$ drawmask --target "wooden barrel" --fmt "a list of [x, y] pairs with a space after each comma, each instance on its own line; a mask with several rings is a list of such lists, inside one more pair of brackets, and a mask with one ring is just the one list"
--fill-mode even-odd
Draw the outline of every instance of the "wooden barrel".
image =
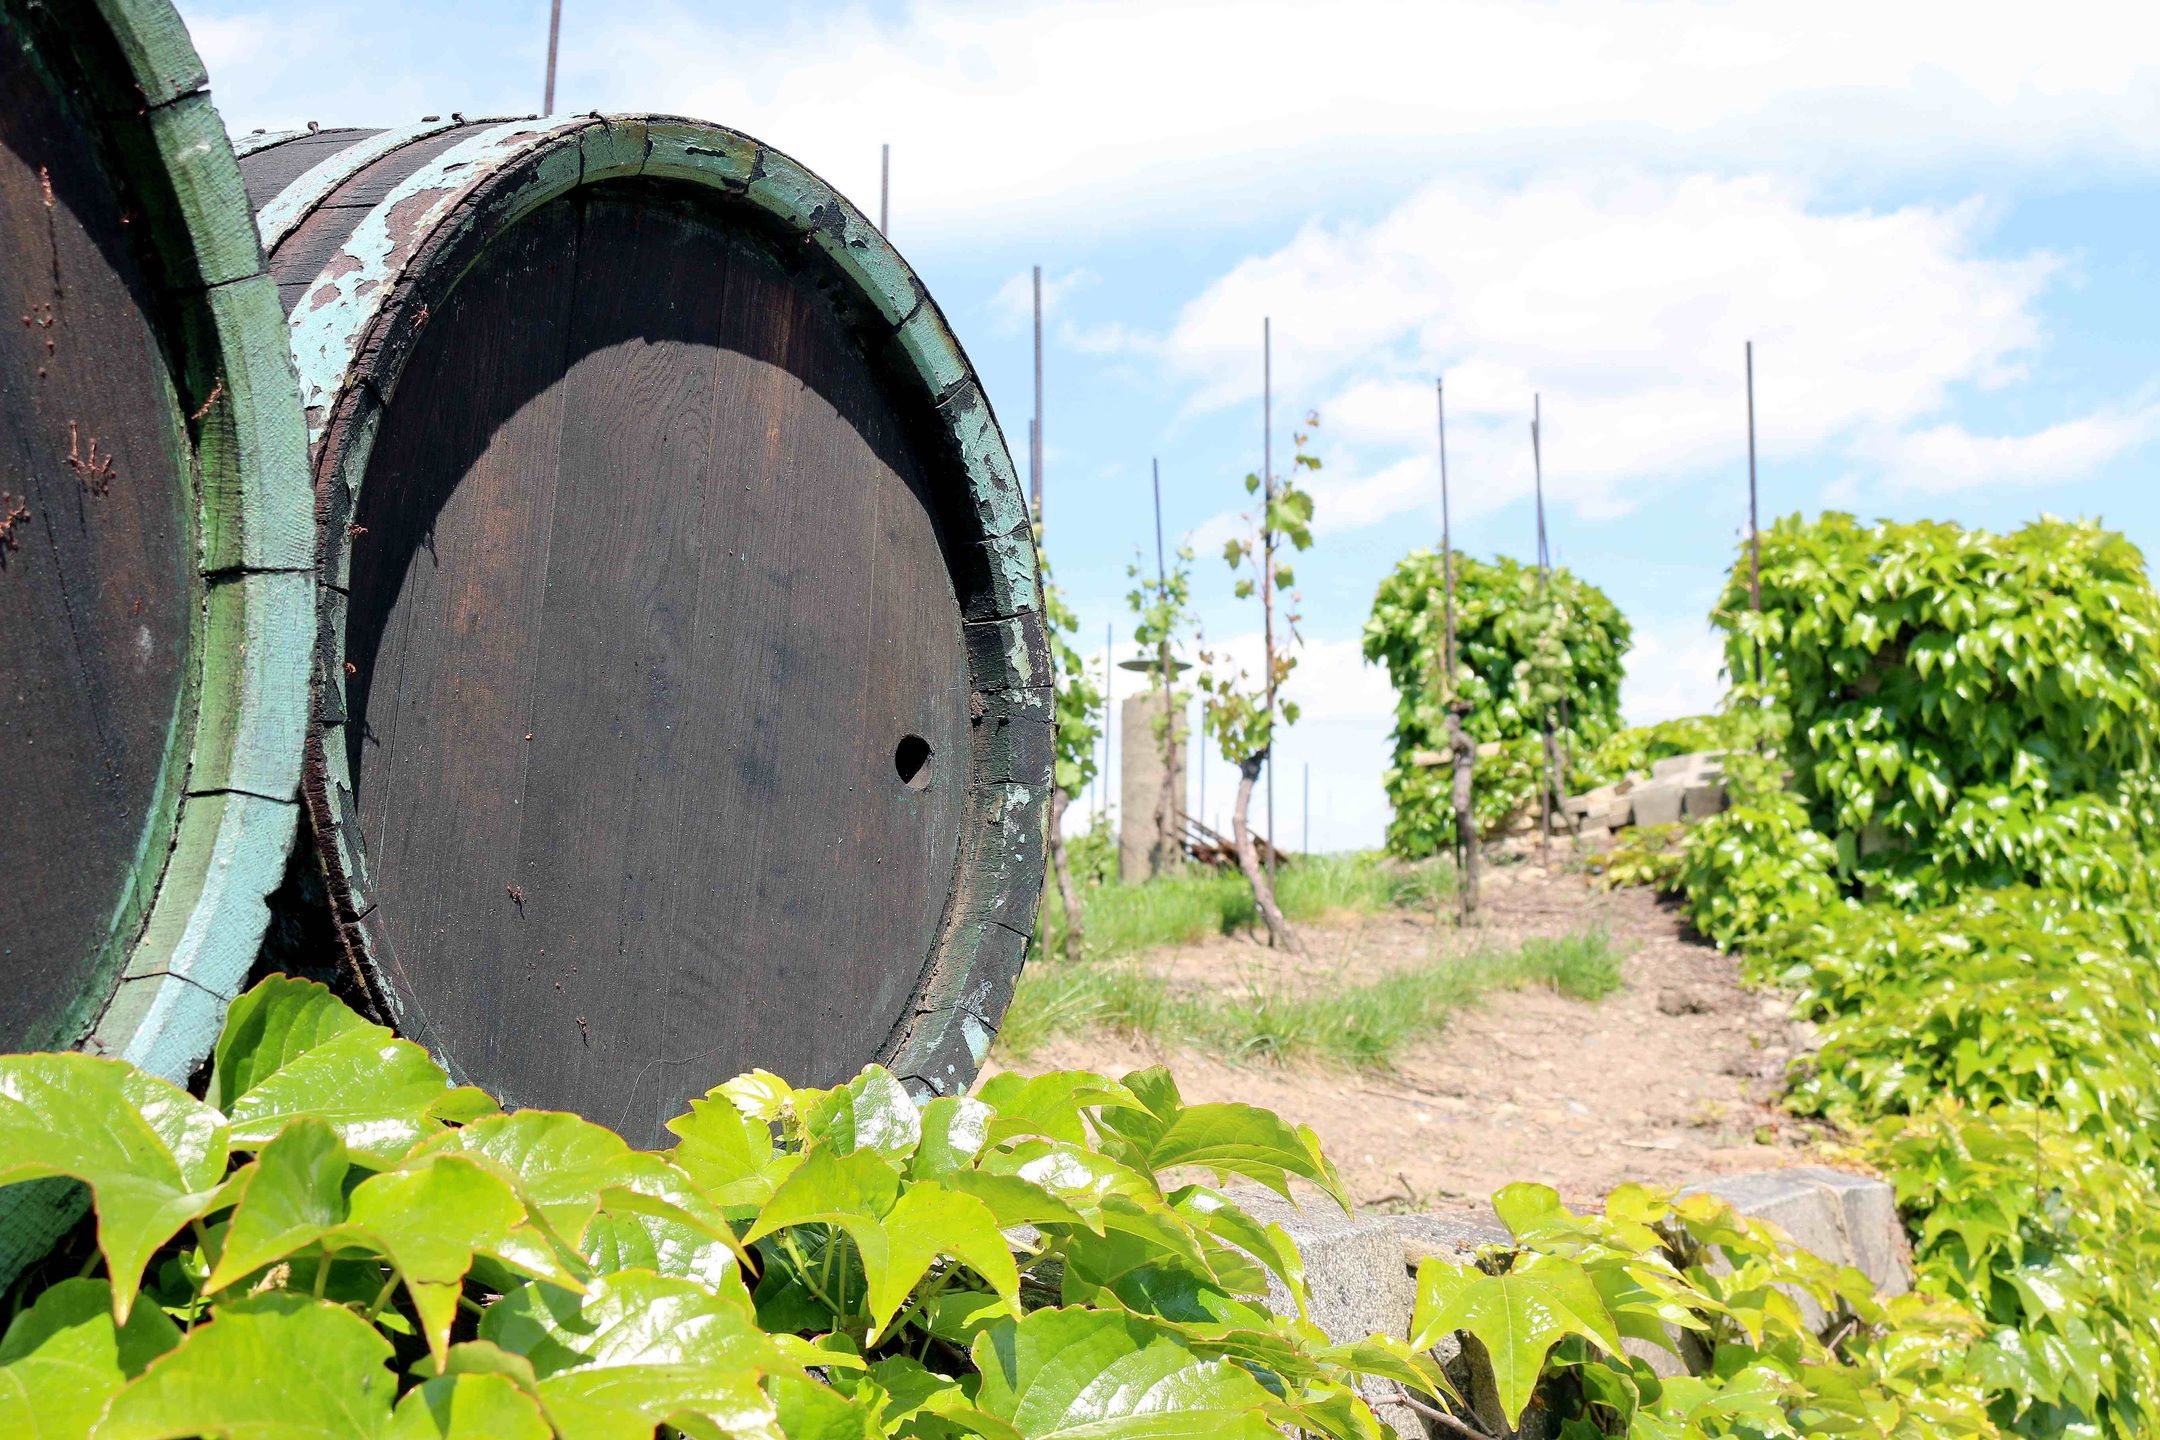
[[345, 954], [392, 1021], [465, 1079], [517, 1104], [573, 1108], [648, 1143], [691, 1096], [752, 1065], [828, 1085], [876, 1058], [933, 1093], [966, 1084], [1002, 1015], [1038, 905], [1051, 757], [1050, 675], [1026, 505], [982, 386], [909, 266], [839, 194], [786, 156], [723, 128], [657, 116], [468, 122], [455, 116], [396, 131], [332, 130], [243, 140], [241, 165], [289, 321], [313, 451], [323, 586], [304, 797]]
[[[0, 591], [0, 1050], [88, 1047], [183, 1082], [206, 1054], [263, 938], [266, 893], [278, 882], [294, 832], [314, 605], [312, 516], [304, 433], [275, 290], [267, 278], [234, 158], [181, 23], [163, 0], [0, 0]], [[0, 1273], [9, 1273], [75, 1205], [68, 1186], [0, 1190]]]
[[65, 4], [0, 1], [0, 384], [0, 920], [0, 964], [9, 997], [0, 1011], [0, 1049], [88, 1046], [181, 1079], [200, 1061], [255, 953], [294, 828], [314, 595], [311, 502], [293, 375], [237, 169], [184, 29], [163, 0]]

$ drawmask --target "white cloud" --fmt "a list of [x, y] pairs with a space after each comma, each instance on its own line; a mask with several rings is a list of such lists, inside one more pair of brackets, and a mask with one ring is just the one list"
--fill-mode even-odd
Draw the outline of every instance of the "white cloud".
[[1641, 725], [1714, 711], [1725, 694], [1723, 641], [1701, 620], [1681, 620], [1637, 625], [1622, 684], [1622, 713], [1626, 724]]
[[[1362, 185], [1369, 194], [1445, 167], [1500, 176], [1568, 162], [1893, 177], [1962, 166], [1975, 175], [2016, 167], [2052, 178], [2066, 163], [2146, 169], [2160, 159], [2160, 9], [2094, 0], [2048, 8], [1957, 0], [1828, 0], [1806, 7], [1659, 0], [1615, 8], [1604, 0], [1339, 0], [1323, 9], [1287, 0], [1227, 7], [1205, 0], [916, 0], [904, 6], [715, 8], [678, 3], [571, 6], [564, 19], [563, 106], [703, 114], [781, 145], [875, 208], [880, 142], [893, 144], [893, 223], [897, 238], [1106, 230], [1159, 221], [1219, 231], [1302, 210], [1315, 183]], [[242, 128], [302, 121], [395, 122], [425, 108], [527, 107], [537, 99], [545, 6], [503, 8], [380, 0], [279, 4], [186, 0], [228, 117]], [[232, 44], [235, 26], [269, 27], [277, 43]]]
[[2160, 434], [2160, 403], [2105, 409], [2021, 435], [1981, 436], [1950, 422], [1891, 438], [1877, 447], [1871, 457], [1882, 472], [1880, 482], [1864, 485], [1850, 476], [1832, 486], [1826, 498], [1843, 505], [1879, 493], [1937, 496], [1986, 487], [2051, 485], [2079, 479]]
[[1475, 517], [1528, 493], [1532, 477], [1528, 426], [1533, 388], [1542, 392], [1547, 496], [1592, 517], [1618, 514], [1708, 466], [1744, 463], [1743, 341], [1756, 341], [1760, 443], [1773, 453], [1796, 454], [1826, 445], [1876, 444], [1940, 410], [1958, 388], [1996, 380], [2042, 340], [2036, 304], [2060, 262], [2045, 253], [1997, 259], [1983, 254], [1984, 216], [1976, 204], [1833, 210], [1786, 180], [1610, 173], [1547, 175], [1507, 189], [1470, 181], [1435, 181], [1374, 222], [1310, 223], [1280, 249], [1242, 261], [1183, 308], [1166, 338], [1166, 362], [1202, 410], [1257, 403], [1259, 317], [1273, 315], [1278, 413], [1318, 404], [1328, 445], [1365, 459], [1324, 471], [1314, 484], [1323, 525], [1369, 524], [1413, 508], [1437, 511], [1434, 373], [1448, 374], [1451, 475], [1459, 515]]

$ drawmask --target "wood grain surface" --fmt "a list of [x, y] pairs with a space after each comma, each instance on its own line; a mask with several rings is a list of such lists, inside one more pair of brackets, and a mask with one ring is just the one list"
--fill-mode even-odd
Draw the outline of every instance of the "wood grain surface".
[[649, 1144], [689, 1097], [753, 1064], [821, 1085], [853, 1072], [896, 1029], [937, 939], [958, 859], [969, 748], [969, 660], [945, 542], [893, 399], [811, 270], [710, 203], [655, 187], [599, 184], [548, 204], [495, 239], [430, 321], [381, 425], [354, 519], [346, 639], [347, 749], [374, 907], [360, 920], [402, 1023], [466, 1076], [517, 1104], [575, 1108]]
[[31, 62], [20, 39], [0, 19], [0, 973], [8, 992], [0, 1011], [0, 1049], [74, 1044], [103, 1004], [152, 898], [179, 801], [186, 749], [190, 630], [196, 599], [185, 432], [129, 226], [139, 217], [91, 141], [94, 128]]

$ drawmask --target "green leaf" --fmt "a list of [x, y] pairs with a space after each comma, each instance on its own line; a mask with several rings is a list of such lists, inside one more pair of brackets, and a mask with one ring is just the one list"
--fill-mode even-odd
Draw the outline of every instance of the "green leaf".
[[926, 1180], [913, 1182], [903, 1191], [899, 1174], [873, 1150], [843, 1154], [815, 1149], [781, 1187], [743, 1238], [746, 1244], [792, 1226], [815, 1223], [837, 1225], [854, 1241], [868, 1284], [867, 1306], [876, 1329], [888, 1324], [938, 1255], [949, 1255], [972, 1267], [1010, 1302], [1017, 1300], [1018, 1279], [1014, 1261], [993, 1214], [981, 1200]]
[[1319, 1186], [1348, 1213], [1353, 1208], [1346, 1188], [1309, 1127], [1292, 1126], [1270, 1111], [1244, 1104], [1218, 1103], [1186, 1106], [1166, 1069], [1155, 1067], [1126, 1076], [1125, 1083], [1145, 1109], [1110, 1111], [1101, 1116], [1102, 1127], [1128, 1143], [1141, 1165], [1158, 1172], [1178, 1165], [1192, 1165], [1246, 1176], [1291, 1199], [1287, 1178], [1295, 1175]]
[[1001, 1072], [980, 1086], [977, 1097], [994, 1111], [988, 1134], [992, 1143], [1023, 1134], [1039, 1134], [1074, 1145], [1086, 1145], [1085, 1111], [1107, 1107], [1136, 1107], [1139, 1103], [1125, 1086], [1105, 1076], [1086, 1071], [1066, 1070], [1025, 1077], [1011, 1071]]
[[406, 1394], [397, 1404], [384, 1440], [551, 1440], [555, 1433], [543, 1415], [537, 1401], [504, 1376], [492, 1374], [460, 1374], [429, 1379]]
[[396, 1386], [386, 1366], [392, 1346], [373, 1326], [342, 1306], [287, 1292], [271, 1292], [220, 1308], [116, 1396], [92, 1440], [173, 1440], [194, 1435], [210, 1440], [369, 1440], [384, 1434]]
[[264, 1147], [257, 1159], [235, 1177], [240, 1187], [239, 1202], [231, 1218], [220, 1253], [203, 1289], [212, 1293], [314, 1243], [346, 1217], [343, 1185], [348, 1169], [345, 1147], [333, 1129], [319, 1119], [304, 1117], [293, 1121]]
[[826, 1092], [803, 1112], [803, 1129], [812, 1140], [841, 1154], [864, 1149], [875, 1150], [900, 1165], [913, 1153], [922, 1136], [921, 1113], [904, 1087], [883, 1067], [871, 1065], [846, 1084]]
[[806, 1379], [780, 1378], [771, 1382], [779, 1427], [788, 1440], [876, 1440], [885, 1433], [877, 1409], [841, 1394], [830, 1386]]
[[601, 1191], [612, 1185], [662, 1192], [678, 1180], [662, 1157], [634, 1151], [613, 1131], [570, 1113], [525, 1109], [511, 1114], [493, 1115], [448, 1132], [428, 1144], [429, 1152], [454, 1152], [482, 1158], [513, 1180], [521, 1196], [551, 1233], [573, 1245], [599, 1206]]
[[702, 1219], [665, 1200], [618, 1187], [605, 1191], [602, 1207], [584, 1229], [577, 1251], [600, 1273], [634, 1268], [689, 1279], [715, 1289], [741, 1270], [742, 1251], [725, 1223]]
[[971, 1097], [956, 1096], [935, 1098], [921, 1110], [922, 1140], [909, 1168], [909, 1175], [920, 1178], [941, 1178], [966, 1169], [988, 1143], [993, 1112], [989, 1105]]
[[1448, 1332], [1466, 1331], [1480, 1341], [1490, 1356], [1495, 1386], [1508, 1424], [1516, 1424], [1533, 1393], [1547, 1354], [1565, 1335], [1579, 1335], [1617, 1357], [1621, 1340], [1592, 1280], [1580, 1263], [1548, 1256], [1530, 1256], [1504, 1275], [1491, 1275], [1430, 1257], [1420, 1264], [1411, 1345], [1428, 1351]]
[[1268, 1414], [1272, 1397], [1248, 1372], [1225, 1360], [1201, 1358], [1158, 1327], [1114, 1311], [1050, 1309], [994, 1324], [977, 1339], [971, 1353], [982, 1375], [976, 1404], [985, 1413], [1012, 1426], [1025, 1440], [1129, 1440], [1275, 1440]]
[[732, 1207], [762, 1205], [797, 1161], [791, 1156], [776, 1162], [770, 1121], [745, 1113], [732, 1098], [693, 1100], [689, 1114], [667, 1121], [667, 1128], [679, 1138], [667, 1158], [699, 1185], [717, 1206]]
[[702, 1424], [734, 1436], [771, 1434], [775, 1409], [759, 1383], [768, 1375], [801, 1375], [801, 1370], [756, 1323], [749, 1296], [733, 1279], [716, 1291], [689, 1281], [631, 1269], [599, 1278], [583, 1299], [546, 1285], [524, 1286], [493, 1303], [480, 1322], [481, 1339], [531, 1362], [542, 1404], [562, 1434], [648, 1437], [656, 1424]]
[[378, 1166], [392, 1164], [423, 1138], [442, 1129], [444, 1120], [474, 1118], [493, 1106], [474, 1090], [456, 1090], [422, 1048], [358, 1017], [317, 983], [273, 975], [234, 1001], [217, 1048], [211, 1088], [231, 1121], [233, 1146], [248, 1149], [268, 1143], [294, 1117], [314, 1116], [334, 1127], [357, 1162]]
[[223, 1203], [229, 1132], [223, 1117], [176, 1087], [122, 1062], [73, 1053], [0, 1056], [0, 1184], [52, 1176], [69, 1176], [89, 1186], [96, 1211], [99, 1246], [106, 1259], [115, 1319], [126, 1320], [149, 1257], [179, 1230]]
[[868, 1251], [863, 1251], [870, 1284], [869, 1301], [872, 1317], [882, 1329], [938, 1255], [947, 1255], [967, 1265], [1017, 1309], [1019, 1280], [1013, 1255], [991, 1211], [978, 1199], [926, 1181], [911, 1184], [882, 1222], [887, 1247], [882, 1268], [870, 1269]]
[[0, 1341], [0, 1434], [31, 1437], [85, 1435], [126, 1381], [179, 1342], [179, 1331], [156, 1305], [134, 1306], [124, 1327], [114, 1327], [110, 1289], [104, 1280], [70, 1279], [45, 1290], [30, 1307], [17, 1315]]
[[433, 1355], [439, 1363], [444, 1357], [461, 1287], [476, 1254], [489, 1256], [535, 1277], [574, 1290], [580, 1283], [563, 1268], [539, 1232], [529, 1222], [525, 1206], [507, 1179], [469, 1156], [431, 1153], [405, 1168], [373, 1175], [352, 1191], [346, 1221], [330, 1234], [329, 1242], [341, 1248], [364, 1247], [381, 1254], [395, 1269], [407, 1288]]

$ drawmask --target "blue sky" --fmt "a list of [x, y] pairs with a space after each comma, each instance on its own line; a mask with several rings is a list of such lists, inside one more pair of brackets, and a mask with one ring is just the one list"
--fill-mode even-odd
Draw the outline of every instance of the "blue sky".
[[[1216, 556], [1259, 455], [1260, 317], [1274, 319], [1279, 451], [1297, 414], [1320, 410], [1319, 541], [1299, 567], [1310, 649], [1292, 689], [1307, 714], [1280, 746], [1282, 830], [1296, 844], [1300, 770], [1312, 768], [1312, 843], [1331, 848], [1378, 841], [1390, 692], [1355, 650], [1375, 585], [1405, 550], [1438, 537], [1431, 384], [1446, 371], [1459, 545], [1480, 553], [1531, 550], [1529, 397], [1544, 394], [1549, 519], [1558, 557], [1612, 593], [1638, 630], [1625, 701], [1636, 721], [1707, 708], [1718, 694], [1717, 651], [1703, 620], [1745, 520], [1744, 340], [1756, 341], [1763, 513], [1825, 508], [2004, 527], [2044, 512], [2099, 515], [2150, 551], [2160, 542], [2160, 385], [2151, 338], [2160, 331], [2160, 7], [1959, 4], [1834, 1], [1799, 7], [1697, 0], [1291, 4], [963, 3], [626, 5], [566, 0], [559, 108], [685, 112], [737, 127], [794, 154], [875, 213], [879, 144], [894, 146], [892, 235], [937, 295], [987, 382], [1018, 458], [1031, 410], [1026, 275], [1039, 263], [1049, 284], [1046, 423], [1050, 552], [1094, 647], [1111, 621], [1125, 645], [1124, 562], [1151, 534], [1147, 466], [1161, 458], [1167, 526], [1199, 541], [1196, 586], [1209, 635], [1237, 648], [1255, 627]], [[427, 112], [522, 113], [538, 107], [547, 0], [183, 2], [230, 126], [405, 122]], [[1206, 811], [1221, 813], [1232, 771], [1209, 770]]]

